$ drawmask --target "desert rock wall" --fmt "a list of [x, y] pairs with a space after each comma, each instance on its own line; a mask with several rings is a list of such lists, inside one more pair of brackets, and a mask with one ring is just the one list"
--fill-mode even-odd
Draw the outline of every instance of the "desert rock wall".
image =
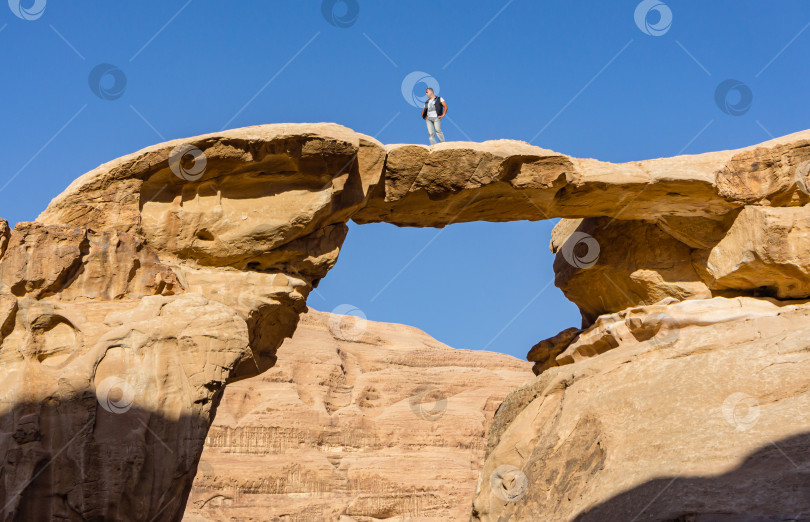
[[508, 392], [532, 378], [530, 364], [505, 355], [447, 347], [413, 327], [367, 321], [361, 328], [336, 315], [309, 310], [301, 319], [297, 332], [279, 348], [277, 365], [258, 377], [228, 385], [206, 442], [185, 515], [185, 520], [255, 520], [287, 517], [290, 521], [354, 519], [461, 520], [467, 519], [486, 445], [486, 436], [494, 411]]

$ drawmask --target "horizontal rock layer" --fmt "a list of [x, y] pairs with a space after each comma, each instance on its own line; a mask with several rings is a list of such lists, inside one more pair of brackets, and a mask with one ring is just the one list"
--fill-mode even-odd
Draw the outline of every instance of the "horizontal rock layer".
[[653, 304], [665, 298], [687, 299], [742, 295], [771, 295], [784, 298], [810, 297], [807, 261], [797, 254], [806, 238], [804, 205], [810, 200], [807, 187], [810, 168], [810, 132], [805, 131], [743, 149], [619, 164], [574, 158], [509, 139], [481, 143], [453, 142], [429, 147], [416, 145], [388, 145], [383, 179], [366, 205], [351, 217], [356, 223], [387, 222], [403, 226], [445, 226], [452, 223], [481, 220], [492, 221], [533, 220], [563, 217], [552, 242], [552, 251], [557, 254], [555, 283], [581, 310], [585, 327], [601, 314], [616, 312], [630, 306]]
[[448, 142], [429, 147], [416, 145], [388, 145], [384, 179], [365, 207], [352, 217], [357, 223], [388, 222], [403, 226], [425, 226], [442, 227], [454, 222], [534, 220], [556, 218], [610, 217], [626, 220], [648, 220], [668, 216], [716, 218], [744, 205], [801, 206], [810, 200], [805, 188], [806, 174], [802, 169], [810, 157], [810, 131], [804, 131], [743, 149], [615, 164], [589, 159], [578, 159], [515, 140], [497, 140], [480, 143]]

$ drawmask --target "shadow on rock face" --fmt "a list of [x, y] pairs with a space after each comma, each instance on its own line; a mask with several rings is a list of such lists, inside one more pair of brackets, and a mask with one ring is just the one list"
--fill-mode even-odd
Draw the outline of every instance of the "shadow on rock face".
[[[139, 521], [181, 521], [209, 426], [208, 422], [198, 417], [184, 415], [172, 420], [160, 414], [129, 406], [125, 391], [111, 390], [107, 396], [97, 396], [91, 391], [78, 392], [73, 400], [63, 402], [19, 403], [4, 411], [0, 420], [0, 455], [4, 462], [0, 476], [0, 496], [2, 520]], [[222, 394], [216, 393], [212, 411]]]
[[748, 456], [739, 467], [725, 474], [705, 477], [664, 477], [652, 480], [614, 497], [577, 516], [575, 520], [579, 522], [600, 522], [617, 520], [700, 522], [733, 522], [810, 521], [810, 432], [769, 443]]

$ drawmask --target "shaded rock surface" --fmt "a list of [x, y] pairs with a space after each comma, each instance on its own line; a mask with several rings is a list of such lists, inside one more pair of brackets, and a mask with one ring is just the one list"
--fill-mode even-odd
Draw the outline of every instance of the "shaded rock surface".
[[311, 311], [302, 316], [298, 329], [278, 350], [278, 363], [263, 375], [228, 386], [209, 432], [184, 520], [360, 520], [383, 519], [426, 520], [467, 520], [485, 447], [486, 433], [494, 411], [508, 392], [533, 377], [527, 363], [502, 354], [449, 348], [417, 329], [401, 325], [370, 322], [355, 326], [355, 318]]

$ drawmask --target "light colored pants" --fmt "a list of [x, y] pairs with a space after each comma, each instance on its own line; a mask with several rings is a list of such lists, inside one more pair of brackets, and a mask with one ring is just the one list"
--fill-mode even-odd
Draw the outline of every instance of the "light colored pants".
[[441, 130], [441, 120], [437, 117], [429, 117], [426, 119], [427, 129], [429, 134], [430, 144], [436, 144], [436, 137], [438, 134], [439, 142], [445, 142], [444, 136]]

